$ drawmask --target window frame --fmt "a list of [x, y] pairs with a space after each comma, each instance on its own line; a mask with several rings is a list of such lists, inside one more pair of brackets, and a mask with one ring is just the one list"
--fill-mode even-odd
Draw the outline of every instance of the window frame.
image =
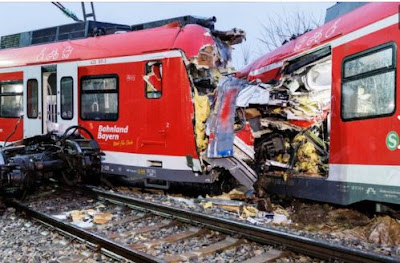
[[[61, 119], [66, 120], [72, 120], [74, 117], [74, 80], [72, 76], [63, 76], [60, 80], [60, 115]], [[71, 101], [72, 107], [71, 109], [72, 113], [72, 117], [71, 118], [67, 117], [65, 118], [62, 116], [63, 110], [62, 98], [63, 94], [62, 83], [64, 79], [71, 79], [71, 84], [72, 82], [71, 89], [71, 94], [72, 98]]]
[[[100, 74], [98, 75], [86, 75], [81, 77], [80, 80], [80, 90], [79, 103], [80, 107], [79, 108], [80, 116], [79, 116], [81, 120], [88, 121], [111, 121], [115, 122], [118, 121], [119, 117], [119, 111], [120, 113], [119, 106], [120, 106], [119, 99], [119, 75], [117, 74]], [[83, 118], [82, 115], [82, 96], [85, 94], [113, 94], [116, 93], [117, 95], [117, 114], [115, 119], [100, 119]], [[106, 78], [116, 78], [116, 89], [114, 90], [86, 90], [86, 92], [83, 88], [83, 82], [84, 80], [97, 79], [103, 79]]]
[[[32, 78], [27, 80], [27, 84], [26, 90], [27, 94], [26, 107], [27, 118], [30, 119], [37, 119], [39, 115], [39, 83], [37, 79]], [[28, 102], [29, 104], [28, 95], [28, 83], [31, 81], [36, 81], [37, 87], [37, 95], [36, 116], [34, 117], [29, 115], [28, 108]]]
[[[23, 89], [22, 92], [15, 92], [3, 94], [0, 88], [0, 110], [1, 108], [1, 97], [21, 96], [22, 96], [22, 112], [24, 112], [24, 106], [23, 99], [24, 101], [23, 94]], [[0, 83], [11, 84], [21, 84], [23, 87], [23, 81], [21, 80], [2, 80]], [[20, 116], [2, 116], [1, 113], [1, 109], [0, 112], [0, 118], [6, 118], [13, 119], [20, 118]]]
[[147, 75], [147, 65], [152, 62], [157, 63], [158, 63], [162, 66], [161, 79], [161, 87], [160, 96], [158, 97], [153, 98], [147, 96], [148, 92], [147, 91], [147, 87], [148, 83], [143, 79], [144, 85], [144, 95], [145, 99], [153, 100], [157, 100], [162, 98], [163, 96], [164, 77], [163, 75], [164, 73], [164, 64], [162, 60], [148, 60], [150, 61], [146, 61], [144, 65], [144, 73], [143, 77]]
[[[397, 96], [397, 71], [396, 73], [397, 65], [397, 46], [395, 42], [392, 41], [382, 44], [376, 46], [348, 56], [343, 59], [341, 66], [341, 85], [340, 96], [341, 100], [340, 107], [340, 115], [343, 122], [380, 118], [386, 117], [394, 115], [397, 109], [397, 104], [396, 100]], [[372, 115], [359, 117], [345, 118], [344, 115], [344, 106], [343, 102], [344, 88], [344, 84], [349, 82], [367, 78], [387, 73], [393, 71], [394, 71], [394, 107], [392, 112], [383, 114]], [[370, 55], [386, 49], [392, 49], [392, 65], [389, 67], [376, 69], [358, 74], [345, 78], [345, 63], [352, 60]]]

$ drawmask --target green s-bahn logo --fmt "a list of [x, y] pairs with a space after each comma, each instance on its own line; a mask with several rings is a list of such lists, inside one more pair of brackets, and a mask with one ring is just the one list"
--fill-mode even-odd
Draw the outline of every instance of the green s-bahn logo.
[[386, 145], [389, 150], [392, 151], [396, 150], [399, 144], [399, 138], [398, 134], [394, 131], [392, 131], [388, 133], [386, 139]]

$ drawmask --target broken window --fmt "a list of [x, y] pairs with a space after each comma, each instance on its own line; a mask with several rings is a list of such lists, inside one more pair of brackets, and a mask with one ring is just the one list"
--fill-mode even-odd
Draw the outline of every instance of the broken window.
[[162, 63], [159, 61], [150, 61], [152, 62], [147, 62], [145, 68], [145, 75], [143, 78], [145, 82], [145, 88], [146, 98], [153, 99], [161, 98], [162, 94]]
[[118, 77], [115, 75], [91, 76], [82, 78], [81, 103], [81, 118], [84, 120], [105, 120], [114, 121], [118, 119]]
[[389, 115], [393, 113], [395, 108], [395, 47], [393, 43], [390, 43], [357, 54], [345, 59], [343, 65], [342, 96], [342, 118], [345, 120], [362, 119]]
[[73, 117], [73, 78], [71, 77], [63, 77], [61, 80], [61, 86], [60, 84], [61, 94], [61, 118], [65, 120], [71, 120]]
[[22, 82], [12, 82], [8, 81], [6, 82], [0, 82], [0, 117], [13, 118], [19, 117], [23, 114], [23, 110], [22, 103], [23, 98], [22, 94], [23, 88]]
[[35, 79], [29, 79], [27, 83], [27, 114], [28, 118], [32, 118], [34, 119], [38, 117], [38, 81]]

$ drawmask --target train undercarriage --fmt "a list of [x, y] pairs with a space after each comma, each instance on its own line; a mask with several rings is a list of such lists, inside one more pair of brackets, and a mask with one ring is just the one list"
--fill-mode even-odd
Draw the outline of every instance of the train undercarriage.
[[[82, 182], [95, 182], [98, 180], [101, 167], [101, 152], [98, 144], [88, 130], [79, 126], [72, 126], [61, 135], [54, 132], [28, 138], [8, 145], [0, 148], [0, 188], [4, 194], [12, 194], [23, 195], [28, 191], [34, 188], [38, 181], [42, 179], [55, 178], [62, 180], [66, 184], [73, 185]], [[85, 139], [76, 132], [83, 131], [89, 135], [89, 139]]]

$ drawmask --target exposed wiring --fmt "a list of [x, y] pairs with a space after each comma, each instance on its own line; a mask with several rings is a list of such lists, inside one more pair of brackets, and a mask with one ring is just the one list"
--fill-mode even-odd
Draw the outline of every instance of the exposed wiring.
[[13, 131], [12, 132], [6, 139], [3, 146], [5, 147], [7, 142], [8, 142], [8, 141], [15, 133], [23, 117], [23, 115], [21, 115], [15, 126]]

